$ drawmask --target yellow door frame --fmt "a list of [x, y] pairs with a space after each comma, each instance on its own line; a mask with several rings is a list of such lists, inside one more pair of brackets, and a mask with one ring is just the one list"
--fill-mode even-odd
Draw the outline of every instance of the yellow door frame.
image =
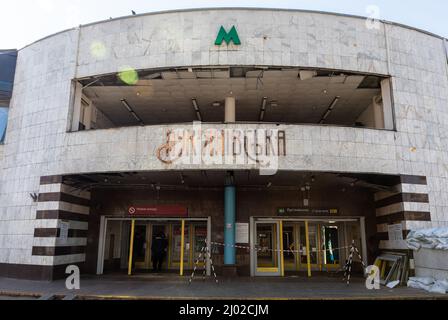
[[180, 262], [180, 276], [183, 276], [184, 274], [184, 256], [185, 238], [185, 221], [186, 220], [182, 219], [181, 226], [181, 243]]
[[272, 251], [275, 255], [275, 259], [277, 267], [258, 267], [258, 256], [256, 259], [256, 271], [259, 273], [278, 273], [282, 274], [282, 262], [283, 254], [282, 252], [279, 254], [280, 243], [282, 236], [279, 236], [283, 233], [280, 227], [280, 221], [276, 220], [278, 221], [270, 222], [263, 222], [265, 221], [255, 223], [255, 237], [257, 233], [257, 224], [263, 224], [274, 225], [273, 234], [273, 248], [277, 248]]
[[131, 227], [130, 244], [129, 249], [129, 253], [128, 270], [128, 274], [129, 276], [132, 275], [132, 269], [133, 251], [134, 244], [135, 226], [135, 220], [132, 220]]
[[305, 230], [306, 236], [305, 234], [306, 239], [306, 243], [307, 261], [307, 265], [308, 277], [311, 277], [311, 261], [310, 248], [309, 231], [309, 227], [308, 220], [306, 220], [305, 223]]
[[283, 220], [281, 220], [279, 221], [280, 243], [280, 260], [281, 276], [284, 277], [285, 273], [284, 263], [283, 238]]

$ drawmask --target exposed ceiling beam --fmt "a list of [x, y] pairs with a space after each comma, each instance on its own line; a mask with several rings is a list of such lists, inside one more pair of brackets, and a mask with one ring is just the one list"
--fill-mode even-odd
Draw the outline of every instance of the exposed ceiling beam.
[[125, 107], [138, 122], [142, 125], [144, 125], [144, 121], [139, 117], [130, 105], [126, 99], [121, 99], [122, 104], [125, 106]]
[[267, 97], [263, 97], [260, 111], [259, 121], [263, 121], [264, 119], [265, 114], [266, 110], [267, 100], [268, 98]]
[[202, 122], [202, 117], [198, 103], [196, 98], [193, 98], [192, 100], [192, 104], [196, 114], [197, 119]]
[[319, 123], [322, 124], [323, 124], [328, 117], [331, 113], [336, 105], [340, 99], [340, 97], [338, 96], [336, 96], [322, 117]]

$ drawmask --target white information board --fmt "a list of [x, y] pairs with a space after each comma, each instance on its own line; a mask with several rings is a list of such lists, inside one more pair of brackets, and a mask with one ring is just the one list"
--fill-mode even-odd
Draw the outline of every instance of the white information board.
[[59, 229], [60, 227], [60, 232], [59, 237], [62, 243], [66, 243], [68, 238], [69, 224], [69, 222], [67, 222], [61, 221], [60, 224]]
[[392, 241], [398, 241], [403, 240], [403, 228], [402, 224], [393, 224], [395, 225], [390, 225], [388, 226], [388, 230], [389, 240]]
[[249, 242], [249, 223], [236, 223], [236, 243], [243, 244], [248, 244]]

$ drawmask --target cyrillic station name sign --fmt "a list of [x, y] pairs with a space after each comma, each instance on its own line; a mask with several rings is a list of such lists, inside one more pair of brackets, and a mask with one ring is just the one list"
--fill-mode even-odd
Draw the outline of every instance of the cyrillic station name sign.
[[268, 175], [275, 174], [278, 169], [278, 161], [280, 156], [286, 156], [286, 135], [285, 131], [274, 129], [216, 129], [212, 128], [202, 129], [201, 125], [194, 125], [190, 128], [174, 129], [169, 129], [166, 134], [166, 141], [156, 151], [157, 158], [163, 163], [167, 165], [176, 165], [174, 164], [212, 166], [218, 165], [239, 166], [252, 166], [260, 171], [261, 175]]

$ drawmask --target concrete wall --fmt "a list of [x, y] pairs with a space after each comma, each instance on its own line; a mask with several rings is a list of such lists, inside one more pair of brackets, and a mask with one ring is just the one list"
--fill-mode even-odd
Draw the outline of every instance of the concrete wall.
[[438, 280], [448, 280], [448, 251], [428, 249], [423, 248], [418, 251], [414, 251], [415, 267], [416, 277], [432, 277]]
[[36, 265], [50, 265], [48, 259], [32, 255], [35, 227], [49, 227], [54, 226], [55, 222], [51, 220], [36, 221], [37, 203], [30, 197], [30, 193], [38, 193], [40, 177], [51, 170], [49, 165], [56, 149], [63, 150], [70, 102], [71, 79], [74, 75], [76, 63], [77, 31], [73, 30], [55, 36], [39, 42], [19, 52], [17, 64], [13, 96], [10, 107], [7, 135], [4, 148], [4, 155], [2, 163], [2, 174], [0, 180], [0, 236], [1, 240], [0, 255], [0, 262], [15, 265], [27, 264]]
[[[38, 205], [28, 194], [39, 192], [39, 177], [66, 173], [116, 171], [167, 170], [153, 155], [166, 128], [160, 126], [116, 129], [91, 132], [67, 133], [71, 120], [72, 79], [115, 72], [126, 66], [138, 69], [162, 67], [219, 65], [265, 65], [328, 68], [392, 76], [393, 94], [397, 132], [311, 126], [287, 126], [288, 155], [281, 160], [281, 169], [384, 173], [427, 176], [431, 222], [409, 222], [409, 227], [448, 225], [448, 166], [448, 84], [446, 54], [442, 39], [406, 27], [381, 23], [378, 29], [367, 29], [364, 19], [328, 14], [293, 11], [245, 9], [238, 10], [214, 9], [143, 15], [98, 23], [60, 33], [32, 44], [19, 52], [16, 75], [0, 181], [0, 263], [49, 266], [49, 260], [32, 254], [33, 232], [36, 227], [52, 227], [57, 221], [35, 219]], [[213, 46], [220, 25], [236, 26], [243, 44], [239, 47]]]

